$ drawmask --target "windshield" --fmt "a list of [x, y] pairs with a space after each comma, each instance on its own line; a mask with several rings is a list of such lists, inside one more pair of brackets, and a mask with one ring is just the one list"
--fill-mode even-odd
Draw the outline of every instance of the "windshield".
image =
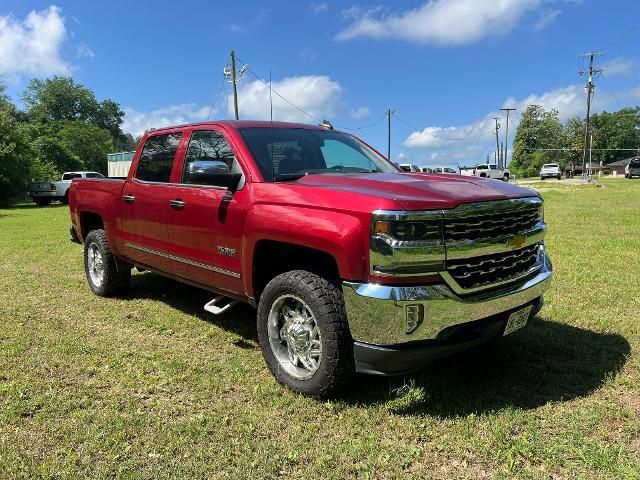
[[558, 168], [558, 164], [545, 164], [544, 163], [543, 168]]
[[343, 133], [333, 131], [313, 130], [298, 128], [241, 128], [239, 131], [257, 163], [266, 182], [294, 180], [308, 174], [321, 174], [325, 173], [346, 174], [380, 172], [398, 172], [397, 168], [364, 144], [352, 137]]
[[640, 159], [634, 159], [630, 161], [629, 166], [631, 168], [640, 168]]

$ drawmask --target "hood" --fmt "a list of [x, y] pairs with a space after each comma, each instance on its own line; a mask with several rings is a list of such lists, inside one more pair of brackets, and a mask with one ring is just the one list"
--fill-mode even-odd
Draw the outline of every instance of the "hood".
[[350, 174], [338, 174], [306, 175], [292, 184], [355, 193], [394, 200], [407, 210], [447, 209], [454, 208], [460, 204], [482, 201], [531, 196], [538, 196], [535, 191], [517, 186], [498, 180], [447, 174], [393, 173]]

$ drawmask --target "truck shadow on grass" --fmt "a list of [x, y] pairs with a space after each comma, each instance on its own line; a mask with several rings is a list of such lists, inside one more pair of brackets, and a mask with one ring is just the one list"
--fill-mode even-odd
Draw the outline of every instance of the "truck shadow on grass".
[[242, 348], [259, 348], [257, 343], [256, 314], [255, 310], [250, 306], [241, 302], [236, 306], [223, 314], [217, 316], [203, 310], [203, 306], [217, 295], [216, 294], [178, 282], [154, 273], [145, 273], [138, 275], [133, 275], [129, 292], [123, 299], [132, 298], [139, 299], [143, 298], [160, 301], [184, 313], [195, 316], [201, 320], [238, 335], [244, 340], [236, 343]]
[[[541, 316], [534, 318], [524, 330], [490, 342], [474, 349], [442, 359], [416, 373], [404, 376], [387, 378], [364, 375], [358, 375], [351, 387], [339, 401], [354, 406], [387, 404], [394, 413], [401, 415], [452, 417], [495, 411], [506, 408], [532, 409], [553, 401], [565, 401], [589, 395], [606, 381], [617, 374], [624, 365], [630, 352], [630, 344], [619, 334], [601, 333], [556, 322], [544, 316], [544, 309]], [[219, 317], [203, 311], [203, 306], [214, 294], [157, 275], [146, 274], [132, 276], [132, 285], [127, 298], [146, 298], [161, 301], [178, 310], [238, 335], [235, 346], [245, 349], [258, 349], [255, 310], [242, 303]]]
[[544, 319], [544, 309], [541, 317], [534, 318], [526, 328], [507, 337], [494, 340], [475, 349], [443, 359], [416, 373], [402, 377], [379, 379], [373, 383], [360, 376], [357, 397], [352, 396], [346, 401], [356, 403], [387, 402], [395, 414], [405, 415], [448, 417], [465, 416], [469, 414], [491, 412], [506, 408], [532, 409], [554, 401], [565, 401], [589, 395], [618, 373], [624, 365], [630, 352], [630, 346], [625, 338], [617, 334], [596, 332]]

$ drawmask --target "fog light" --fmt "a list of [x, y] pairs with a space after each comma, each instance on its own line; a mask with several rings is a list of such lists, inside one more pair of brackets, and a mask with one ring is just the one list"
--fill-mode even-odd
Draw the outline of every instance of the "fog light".
[[424, 315], [424, 306], [420, 304], [415, 304], [411, 305], [407, 305], [405, 309], [405, 333], [409, 334], [415, 331], [422, 322]]

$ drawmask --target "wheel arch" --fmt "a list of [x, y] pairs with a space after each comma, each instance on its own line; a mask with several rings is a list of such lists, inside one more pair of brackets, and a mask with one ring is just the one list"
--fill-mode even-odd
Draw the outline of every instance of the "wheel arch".
[[330, 281], [338, 283], [340, 279], [340, 273], [337, 260], [330, 252], [294, 243], [263, 239], [256, 242], [252, 258], [251, 295], [257, 302], [268, 281], [283, 273], [294, 270], [305, 270], [316, 274]]

